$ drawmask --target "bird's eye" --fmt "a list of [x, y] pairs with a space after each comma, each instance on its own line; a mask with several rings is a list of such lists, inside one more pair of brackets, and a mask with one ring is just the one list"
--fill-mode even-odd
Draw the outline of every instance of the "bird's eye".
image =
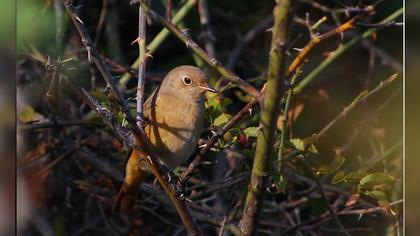
[[184, 77], [183, 78], [183, 83], [186, 85], [191, 85], [192, 81], [191, 78], [190, 78], [186, 76]]

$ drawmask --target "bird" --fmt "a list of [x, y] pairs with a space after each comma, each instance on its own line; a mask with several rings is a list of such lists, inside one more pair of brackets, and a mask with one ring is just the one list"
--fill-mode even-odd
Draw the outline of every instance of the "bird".
[[[218, 92], [208, 84], [208, 77], [202, 70], [195, 66], [183, 65], [172, 69], [164, 78], [160, 86], [155, 89], [145, 102], [143, 111], [145, 121], [143, 127], [145, 133], [151, 145], [151, 153], [169, 169], [174, 169], [186, 161], [193, 153], [197, 145], [198, 140], [202, 131], [205, 117], [204, 96], [205, 91], [214, 93]], [[142, 163], [138, 150], [132, 149], [126, 162], [124, 181], [117, 196], [112, 209], [113, 213], [126, 213], [133, 207], [139, 187], [148, 175], [148, 170]]]

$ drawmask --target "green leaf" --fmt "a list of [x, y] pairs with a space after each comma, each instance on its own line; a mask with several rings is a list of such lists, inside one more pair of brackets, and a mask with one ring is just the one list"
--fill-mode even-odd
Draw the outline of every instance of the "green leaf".
[[303, 140], [302, 139], [294, 138], [295, 139], [290, 139], [290, 141], [293, 145], [295, 148], [296, 149], [300, 151], [305, 151], [305, 145]]
[[376, 190], [372, 190], [374, 191], [368, 191], [364, 192], [364, 194], [373, 198], [376, 200], [377, 200], [379, 206], [387, 208], [389, 207], [389, 201], [388, 197], [384, 192]]
[[32, 106], [28, 105], [26, 105], [22, 110], [19, 115], [18, 118], [22, 123], [27, 123], [33, 121], [33, 120], [35, 116], [35, 111]]
[[314, 144], [314, 140], [313, 137], [309, 137], [304, 139], [295, 138], [290, 140], [290, 141], [296, 149], [303, 152], [307, 151], [314, 154], [318, 154], [318, 152]]
[[274, 167], [273, 169], [272, 167], [271, 175], [272, 181], [271, 185], [269, 189], [269, 192], [273, 194], [283, 193], [286, 191], [287, 187], [287, 183], [282, 174], [280, 173], [278, 168]]
[[[366, 172], [364, 171], [359, 170], [352, 172], [346, 175], [339, 176], [333, 180], [335, 185], [341, 182], [346, 182], [348, 183], [360, 181], [360, 179], [361, 179], [366, 176]], [[342, 172], [341, 170], [340, 172]]]
[[227, 123], [232, 117], [232, 115], [225, 113], [223, 113], [214, 120], [213, 125], [217, 126], [221, 126]]
[[207, 95], [206, 99], [207, 103], [206, 103], [208, 107], [212, 107], [216, 109], [220, 108], [220, 98], [215, 94], [210, 94], [212, 95]]
[[363, 189], [370, 188], [376, 185], [392, 183], [396, 179], [392, 176], [388, 175], [384, 173], [376, 172], [378, 173], [373, 173], [366, 176], [361, 179], [358, 186], [360, 188], [358, 189]]
[[91, 92], [91, 95], [95, 97], [100, 103], [101, 104], [107, 104], [108, 100], [107, 96], [105, 94], [102, 90], [95, 90]]
[[345, 172], [343, 171], [338, 171], [334, 176], [332, 180], [332, 183], [335, 184], [339, 183], [345, 176]]
[[329, 175], [333, 173], [334, 171], [331, 167], [327, 166], [324, 165], [317, 169], [316, 174], [316, 175], [320, 176], [318, 175]]
[[227, 98], [224, 98], [221, 104], [222, 107], [225, 107], [233, 103], [231, 99]]
[[259, 127], [249, 127], [243, 130], [243, 131], [247, 137], [257, 137], [258, 133]]

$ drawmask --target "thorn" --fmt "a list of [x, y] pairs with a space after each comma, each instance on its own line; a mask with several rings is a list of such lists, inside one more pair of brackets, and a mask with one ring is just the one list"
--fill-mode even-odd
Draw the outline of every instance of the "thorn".
[[90, 49], [91, 48], [87, 47], [88, 59], [89, 62], [91, 62], [91, 54]]
[[187, 198], [185, 198], [185, 200], [191, 203], [194, 203], [191, 199]]
[[84, 24], [82, 20], [76, 15], [75, 18], [83, 25]]
[[189, 29], [187, 28], [183, 28], [185, 29], [180, 29], [180, 30], [183, 34], [188, 35], [188, 33]]
[[150, 163], [153, 164], [151, 157], [148, 155], [147, 157]]
[[133, 44], [138, 42], [140, 40], [138, 36], [134, 41], [131, 42], [131, 45], [133, 45]]
[[362, 218], [363, 214], [364, 213], [361, 213], [358, 218], [357, 221], [358, 221]]
[[292, 48], [295, 50], [299, 52], [303, 51], [303, 49], [301, 48]]

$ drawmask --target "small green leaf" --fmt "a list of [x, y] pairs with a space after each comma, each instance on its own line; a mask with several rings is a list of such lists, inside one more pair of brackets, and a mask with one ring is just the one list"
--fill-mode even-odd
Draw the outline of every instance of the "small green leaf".
[[334, 171], [331, 167], [327, 166], [324, 165], [317, 169], [316, 174], [316, 175], [320, 176], [318, 175], [329, 175], [333, 173]]
[[318, 152], [316, 148], [312, 143], [311, 145], [309, 145], [307, 149], [309, 152], [314, 154], [318, 154]]
[[28, 105], [26, 105], [22, 110], [19, 115], [18, 118], [22, 123], [27, 123], [33, 121], [33, 120], [35, 116], [35, 111], [32, 106]]
[[[358, 171], [350, 172], [349, 174], [341, 176], [338, 176], [336, 180], [335, 178], [334, 184], [337, 184], [341, 182], [346, 182], [348, 183], [360, 181], [365, 175], [366, 177], [366, 173], [365, 171], [357, 170]], [[340, 172], [342, 172], [341, 170]]]
[[314, 141], [312, 137], [307, 137], [309, 138], [301, 139], [295, 138], [290, 140], [290, 141], [297, 150], [302, 152], [307, 151], [314, 154], [318, 154], [318, 152], [314, 144]]
[[222, 107], [225, 107], [233, 103], [232, 100], [231, 100], [228, 98], [224, 98], [221, 104]]
[[302, 139], [294, 138], [295, 139], [291, 139], [290, 141], [293, 145], [295, 148], [296, 149], [300, 151], [305, 151], [305, 145], [303, 140]]
[[361, 179], [359, 183], [359, 189], [364, 189], [372, 187], [376, 185], [392, 183], [396, 179], [392, 176], [388, 175], [384, 173], [376, 172], [378, 173], [373, 173], [366, 176]]
[[210, 94], [212, 95], [207, 95], [206, 99], [207, 103], [206, 103], [208, 107], [212, 107], [216, 109], [216, 108], [220, 107], [220, 98], [215, 94]]
[[303, 139], [305, 146], [306, 150], [314, 154], [318, 154], [318, 152], [314, 144], [316, 143], [316, 135], [314, 135]]
[[338, 171], [334, 176], [332, 180], [332, 183], [335, 184], [339, 183], [345, 176], [345, 172], [343, 171]]
[[230, 114], [224, 113], [223, 113], [214, 120], [213, 125], [217, 126], [221, 126], [227, 123], [232, 117]]
[[377, 200], [379, 206], [387, 208], [389, 207], [389, 201], [388, 197], [384, 192], [376, 190], [372, 190], [374, 191], [367, 191], [363, 193], [373, 198], [376, 200]]
[[257, 137], [258, 133], [259, 127], [249, 127], [243, 130], [243, 131], [247, 137]]

